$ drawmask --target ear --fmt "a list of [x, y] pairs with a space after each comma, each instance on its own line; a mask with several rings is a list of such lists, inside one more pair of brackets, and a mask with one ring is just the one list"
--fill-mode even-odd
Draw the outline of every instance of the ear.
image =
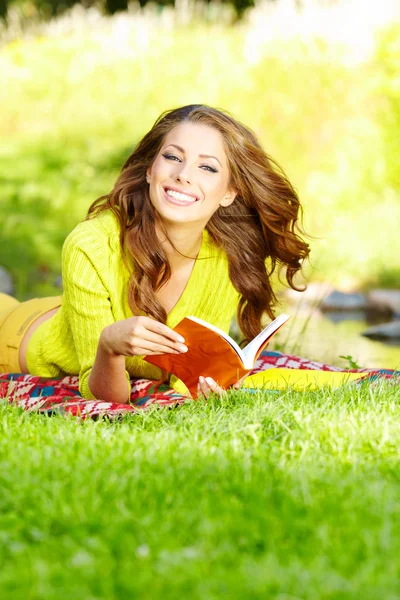
[[146, 172], [146, 179], [147, 183], [150, 183], [151, 173], [151, 167], [149, 167]]
[[237, 191], [235, 190], [228, 190], [227, 194], [225, 195], [223, 199], [219, 204], [219, 205], [223, 207], [227, 207], [231, 205], [235, 199], [237, 195]]

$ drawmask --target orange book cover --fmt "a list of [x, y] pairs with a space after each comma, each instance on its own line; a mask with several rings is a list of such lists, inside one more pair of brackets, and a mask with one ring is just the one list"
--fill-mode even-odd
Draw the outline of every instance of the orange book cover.
[[290, 317], [288, 315], [282, 314], [270, 324], [243, 349], [227, 334], [218, 328], [196, 317], [186, 317], [173, 329], [184, 337], [188, 352], [180, 354], [169, 354], [151, 355], [144, 356], [145, 360], [175, 375], [184, 382], [193, 397], [197, 396], [197, 387], [200, 376], [211, 377], [223, 388], [228, 388], [253, 369], [258, 356], [274, 335]]

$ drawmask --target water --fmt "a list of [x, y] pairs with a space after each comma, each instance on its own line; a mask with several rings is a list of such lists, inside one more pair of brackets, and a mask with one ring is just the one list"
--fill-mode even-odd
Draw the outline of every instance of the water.
[[272, 350], [275, 341], [279, 344], [278, 348], [284, 352], [296, 354], [310, 359], [345, 368], [349, 368], [349, 362], [339, 356], [350, 356], [361, 368], [377, 368], [400, 369], [400, 344], [388, 344], [366, 338], [360, 334], [372, 324], [367, 321], [363, 312], [355, 313], [335, 313], [328, 316], [316, 309], [311, 313], [311, 308], [298, 309], [290, 305], [277, 310], [277, 314], [284, 311], [292, 315], [292, 319], [284, 326], [271, 345]]

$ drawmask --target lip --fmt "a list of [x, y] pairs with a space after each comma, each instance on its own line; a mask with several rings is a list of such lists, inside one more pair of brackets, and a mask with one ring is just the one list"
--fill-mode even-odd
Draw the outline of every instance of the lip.
[[167, 185], [169, 186], [163, 186], [163, 190], [165, 194], [170, 199], [172, 198], [166, 194], [167, 190], [169, 190], [184, 194], [193, 197], [197, 202], [200, 198], [199, 197], [191, 192], [179, 188], [175, 186], [171, 186]]

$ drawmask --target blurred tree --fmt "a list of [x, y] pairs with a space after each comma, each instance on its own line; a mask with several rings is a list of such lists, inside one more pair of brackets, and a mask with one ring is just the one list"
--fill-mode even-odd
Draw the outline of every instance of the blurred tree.
[[7, 0], [0, 0], [0, 19], [6, 20], [7, 12]]
[[105, 5], [106, 11], [111, 14], [113, 14], [118, 11], [125, 10], [128, 8], [128, 0], [106, 0]]
[[[102, 7], [106, 13], [113, 14], [119, 11], [127, 10], [128, 6], [129, 0], [0, 0], [0, 19], [7, 20], [7, 14], [8, 8], [12, 5], [20, 7], [23, 14], [31, 14], [33, 9], [42, 19], [47, 19], [60, 14], [74, 5], [78, 3], [82, 4], [85, 8], [96, 5]], [[246, 9], [254, 5], [254, 0], [214, 0], [214, 2], [226, 2], [232, 4], [235, 8], [239, 19]], [[175, 5], [175, 0], [154, 0], [160, 6]], [[149, 0], [138, 0], [141, 7], [145, 6]], [[203, 0], [209, 4], [211, 0]], [[276, 0], [269, 0], [272, 2]]]
[[32, 9], [36, 10], [40, 17], [45, 19], [60, 14], [64, 11], [80, 1], [81, 0], [0, 0], [0, 3], [4, 3], [5, 7], [5, 12], [7, 15], [7, 9], [12, 5], [19, 6], [23, 14], [31, 13]]
[[[8, 5], [19, 5], [23, 10], [25, 5], [33, 5], [40, 15], [46, 16], [48, 15], [53, 16], [61, 13], [75, 4], [79, 3], [88, 8], [94, 5], [102, 6], [106, 12], [112, 14], [118, 11], [125, 10], [128, 8], [128, 0], [46, 0], [0, 0], [0, 16], [6, 17]], [[145, 0], [140, 3], [145, 5], [146, 1]]]

